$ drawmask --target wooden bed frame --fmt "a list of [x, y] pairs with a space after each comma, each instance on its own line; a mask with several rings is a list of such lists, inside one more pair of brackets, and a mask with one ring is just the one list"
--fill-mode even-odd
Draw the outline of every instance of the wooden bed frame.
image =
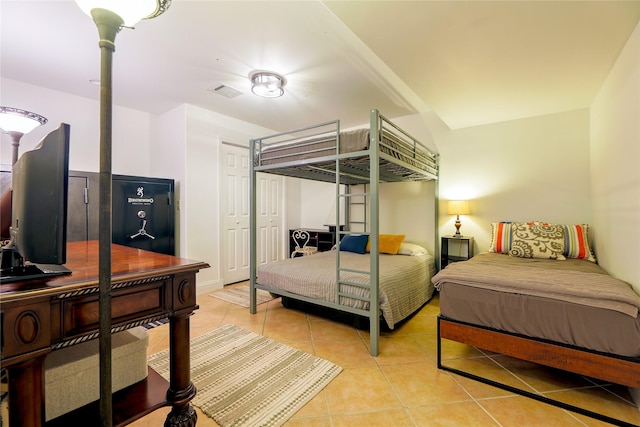
[[549, 341], [506, 332], [454, 320], [440, 315], [438, 319], [437, 360], [438, 368], [552, 405], [619, 426], [635, 426], [633, 424], [559, 401], [464, 371], [443, 365], [442, 360], [442, 339], [451, 340], [489, 351], [581, 375], [634, 388], [640, 388], [640, 358], [632, 358], [603, 353]]

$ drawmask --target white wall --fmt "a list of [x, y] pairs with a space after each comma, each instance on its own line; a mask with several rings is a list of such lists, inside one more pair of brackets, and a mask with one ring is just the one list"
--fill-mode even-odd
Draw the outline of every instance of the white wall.
[[[49, 121], [23, 137], [20, 146], [20, 153], [30, 150], [49, 132], [55, 129], [63, 122], [71, 125], [70, 144], [70, 169], [94, 172], [99, 171], [99, 101], [80, 97], [8, 79], [1, 79], [1, 93], [2, 105], [28, 110], [46, 117]], [[148, 176], [150, 169], [149, 153], [150, 149], [150, 126], [151, 116], [147, 113], [122, 107], [113, 106], [112, 146], [112, 169], [115, 174]], [[1, 134], [0, 163], [11, 164], [11, 143], [8, 135]]]
[[300, 221], [299, 226], [306, 228], [327, 229], [326, 225], [334, 225], [336, 221], [335, 219], [336, 199], [336, 188], [335, 183], [318, 182], [305, 179], [300, 179]]
[[150, 151], [150, 176], [174, 179], [175, 235], [175, 253], [180, 255], [186, 252], [186, 237], [182, 206], [184, 202], [183, 196], [186, 177], [186, 165], [187, 109], [186, 105], [182, 105], [161, 115], [152, 117], [152, 133], [153, 147]]
[[640, 268], [638, 264], [640, 257], [640, 177], [640, 24], [638, 24], [593, 103], [591, 110], [591, 145], [592, 207], [596, 250], [600, 265], [611, 274], [631, 284], [640, 295]]
[[[285, 177], [284, 182], [284, 194], [286, 194], [285, 201], [285, 210], [286, 214], [285, 225], [285, 230], [287, 230], [302, 227], [316, 228], [316, 224], [312, 226], [304, 225], [302, 220], [303, 216], [301, 209], [303, 205], [301, 198], [303, 193], [301, 187], [303, 180], [301, 179]], [[285, 246], [288, 251], [288, 242], [285, 242]]]
[[455, 217], [446, 213], [446, 200], [470, 199], [471, 215], [461, 217], [462, 226], [461, 233], [474, 236], [476, 253], [489, 250], [491, 223], [498, 221], [528, 221], [537, 220], [558, 223], [590, 223], [589, 118], [588, 109], [505, 122], [450, 131], [435, 115], [429, 116], [430, 127], [440, 153], [440, 234], [453, 234]]

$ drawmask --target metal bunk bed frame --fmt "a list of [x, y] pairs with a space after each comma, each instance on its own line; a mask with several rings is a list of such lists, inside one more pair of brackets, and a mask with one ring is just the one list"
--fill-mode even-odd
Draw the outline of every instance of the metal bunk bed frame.
[[[370, 111], [369, 149], [350, 152], [341, 152], [339, 120], [323, 123], [300, 129], [251, 140], [250, 189], [250, 314], [257, 313], [257, 289], [269, 291], [282, 296], [370, 318], [370, 355], [379, 356], [380, 317], [379, 300], [379, 182], [420, 181], [435, 181], [434, 197], [437, 201], [438, 155], [375, 110]], [[256, 172], [273, 173], [288, 176], [336, 183], [336, 224], [340, 224], [340, 199], [347, 199], [352, 196], [348, 191], [341, 193], [341, 185], [368, 184], [369, 190], [356, 196], [367, 195], [370, 206], [369, 236], [370, 248], [370, 271], [356, 271], [340, 267], [340, 250], [336, 250], [336, 290], [335, 303], [307, 297], [257, 283], [257, 213]], [[348, 272], [369, 275], [369, 286], [341, 280], [341, 272]], [[313, 147], [307, 152], [315, 157], [292, 161], [286, 151], [295, 144], [296, 148]], [[365, 310], [347, 306], [340, 303], [342, 296], [369, 302], [369, 308]], [[341, 291], [344, 285], [369, 288], [369, 299]], [[336, 226], [337, 242], [345, 235], [361, 234], [361, 231], [353, 231], [347, 223], [344, 231]], [[435, 237], [434, 248], [438, 248], [438, 204], [435, 202], [434, 223]], [[330, 148], [315, 148], [316, 143], [336, 141]], [[269, 161], [263, 161], [264, 150], [271, 150]], [[384, 167], [381, 173], [381, 163]]]

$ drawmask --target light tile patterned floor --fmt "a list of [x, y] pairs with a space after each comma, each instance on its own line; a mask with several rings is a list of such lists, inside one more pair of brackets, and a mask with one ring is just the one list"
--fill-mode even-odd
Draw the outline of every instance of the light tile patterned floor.
[[[258, 306], [258, 313], [252, 316], [247, 309], [204, 294], [198, 296], [199, 309], [191, 319], [191, 338], [227, 324], [234, 324], [334, 362], [345, 369], [341, 374], [288, 422], [287, 426], [331, 427], [354, 426], [500, 426], [507, 427], [546, 426], [604, 426], [608, 424], [436, 369], [436, 316], [440, 312], [437, 296], [407, 322], [393, 332], [382, 332], [380, 357], [374, 358], [368, 354], [369, 337], [368, 332], [326, 319], [282, 307], [279, 299]], [[640, 410], [632, 405], [626, 388], [600, 383], [499, 355], [487, 355], [473, 348], [445, 341], [444, 354], [448, 365], [486, 373], [505, 382], [549, 395], [570, 403], [589, 406], [591, 410], [621, 418], [630, 423], [640, 425]], [[168, 346], [168, 325], [150, 329], [149, 355]], [[136, 427], [161, 426], [169, 408], [155, 412], [134, 423]], [[218, 425], [199, 411], [198, 427]]]

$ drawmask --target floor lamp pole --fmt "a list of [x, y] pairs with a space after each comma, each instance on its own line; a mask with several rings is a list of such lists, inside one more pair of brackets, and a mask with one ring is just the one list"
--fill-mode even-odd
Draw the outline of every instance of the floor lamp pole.
[[100, 161], [99, 184], [99, 335], [100, 361], [100, 418], [104, 427], [111, 427], [113, 423], [112, 398], [111, 319], [111, 254], [112, 232], [112, 92], [112, 57], [115, 50], [115, 37], [123, 24], [122, 17], [106, 9], [92, 9], [91, 14], [98, 29], [100, 38], [99, 45], [101, 52], [100, 97]]
[[19, 155], [19, 149], [20, 141], [23, 135], [23, 133], [19, 132], [9, 132], [9, 134], [12, 140], [12, 165], [13, 165], [17, 162]]

